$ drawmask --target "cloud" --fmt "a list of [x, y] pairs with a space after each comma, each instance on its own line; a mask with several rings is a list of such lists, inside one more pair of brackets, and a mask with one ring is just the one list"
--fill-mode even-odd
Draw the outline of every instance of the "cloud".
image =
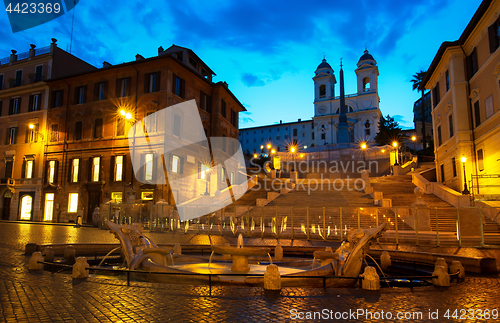
[[398, 122], [402, 129], [412, 129], [413, 127], [413, 122], [409, 122], [405, 120], [405, 116], [401, 115], [394, 115], [392, 116], [396, 122]]
[[244, 73], [241, 79], [244, 84], [248, 87], [255, 87], [264, 86], [266, 83], [261, 79], [255, 75], [250, 73]]

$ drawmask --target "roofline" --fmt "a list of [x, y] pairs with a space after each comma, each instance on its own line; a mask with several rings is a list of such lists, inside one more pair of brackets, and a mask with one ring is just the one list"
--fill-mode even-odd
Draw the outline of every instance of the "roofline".
[[219, 86], [225, 90], [226, 90], [228, 94], [232, 97], [241, 108], [243, 110], [241, 110], [242, 112], [247, 111], [245, 107], [243, 105], [236, 97], [228, 87], [221, 81], [218, 82], [213, 85], [215, 86]]
[[464, 45], [467, 40], [474, 30], [490, 6], [493, 0], [483, 0], [466, 27], [461, 35], [458, 40], [452, 42], [446, 41], [442, 43], [437, 53], [428, 69], [423, 81], [419, 88], [419, 90], [425, 89], [425, 86], [428, 82], [431, 76], [434, 72], [437, 67], [444, 53], [449, 47], [456, 46], [460, 46]]
[[270, 125], [259, 126], [255, 127], [245, 128], [240, 128], [239, 131], [248, 130], [252, 130], [256, 129], [273, 127], [278, 126], [289, 125], [294, 124], [298, 124], [310, 122], [314, 122], [313, 121], [311, 118], [310, 120], [290, 122], [274, 124]]
[[180, 48], [187, 50], [190, 54], [192, 54], [205, 65], [206, 68], [210, 71], [212, 75], [216, 76], [216, 73], [200, 58], [199, 57], [194, 51], [186, 47], [181, 46], [174, 44], [171, 45]]

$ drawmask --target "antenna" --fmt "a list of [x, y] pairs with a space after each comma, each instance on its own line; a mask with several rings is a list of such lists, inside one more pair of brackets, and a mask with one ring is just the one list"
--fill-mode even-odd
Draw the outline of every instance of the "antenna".
[[342, 62], [343, 58], [340, 58], [340, 63], [341, 69], [343, 65], [342, 66]]
[[70, 48], [69, 53], [73, 52], [72, 51], [72, 45], [73, 31], [74, 21], [76, 4], [76, 0], [74, 0], [73, 12], [72, 19], [71, 35], [70, 40]]

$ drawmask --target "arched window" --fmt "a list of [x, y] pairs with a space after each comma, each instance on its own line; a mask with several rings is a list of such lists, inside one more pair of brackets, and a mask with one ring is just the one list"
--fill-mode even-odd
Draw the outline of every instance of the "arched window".
[[370, 89], [370, 79], [369, 77], [365, 77], [364, 79], [363, 77], [363, 91], [369, 91]]
[[326, 96], [326, 85], [322, 84], [322, 86], [321, 84], [319, 90], [320, 96], [320, 98], [322, 98]]
[[23, 220], [31, 220], [32, 208], [32, 197], [29, 195], [24, 195], [21, 199], [21, 208], [20, 219]]
[[[353, 110], [352, 106], [348, 105], [346, 108], [346, 113], [349, 113], [354, 112], [354, 108]], [[341, 107], [337, 108], [336, 113], [336, 114], [340, 114], [340, 108]]]

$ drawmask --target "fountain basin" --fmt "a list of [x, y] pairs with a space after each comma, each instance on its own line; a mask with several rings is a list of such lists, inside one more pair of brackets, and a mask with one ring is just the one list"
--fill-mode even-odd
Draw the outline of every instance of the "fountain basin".
[[223, 246], [212, 246], [211, 248], [213, 252], [225, 255], [232, 255], [232, 265], [231, 270], [235, 272], [247, 272], [251, 269], [248, 263], [248, 256], [264, 256], [269, 254], [272, 248], [256, 247], [245, 247]]

